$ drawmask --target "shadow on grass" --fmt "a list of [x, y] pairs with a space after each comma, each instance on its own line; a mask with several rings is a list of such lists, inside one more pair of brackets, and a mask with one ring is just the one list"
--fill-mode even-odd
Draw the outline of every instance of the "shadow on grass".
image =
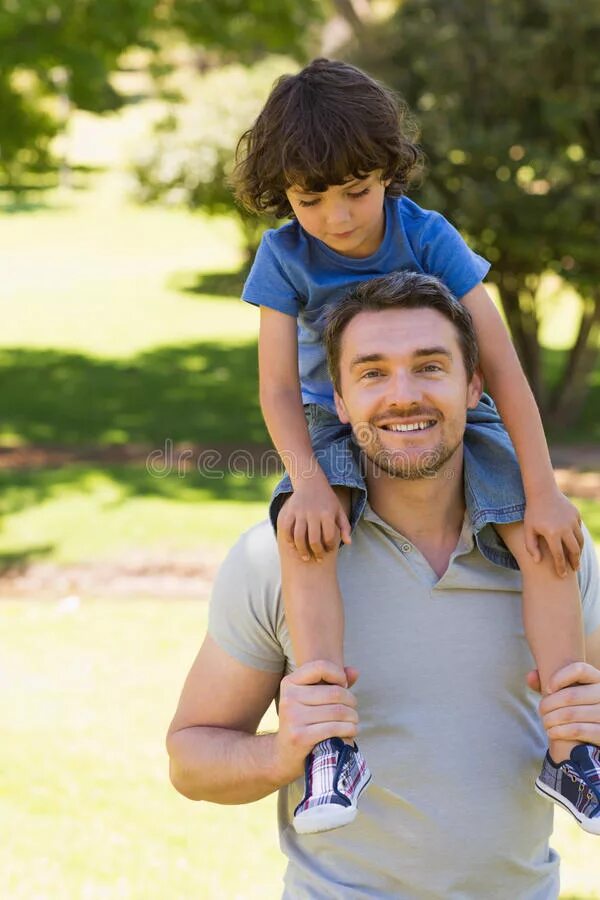
[[258, 401], [256, 344], [229, 346], [214, 341], [183, 346], [161, 347], [128, 360], [106, 360], [63, 351], [28, 349], [0, 349], [0, 434], [14, 434], [22, 443], [82, 447], [91, 445], [140, 444], [163, 449], [167, 441], [176, 443], [186, 442], [211, 446], [217, 444], [264, 445], [268, 440]]
[[53, 552], [53, 545], [45, 545], [12, 552], [0, 552], [0, 576], [8, 572], [14, 573], [18, 573], [25, 570], [31, 563], [36, 562], [48, 556]]
[[[83, 494], [97, 490], [99, 477], [111, 485], [105, 505], [118, 504], [131, 497], [154, 497], [201, 503], [214, 501], [268, 502], [269, 490], [256, 459], [269, 443], [258, 402], [256, 345], [227, 346], [213, 341], [185, 346], [162, 347], [125, 361], [94, 358], [75, 353], [21, 348], [0, 350], [0, 429], [20, 444], [79, 451], [120, 445], [137, 445], [143, 448], [136, 464], [122, 464], [108, 456], [105, 464], [92, 461], [66, 464], [58, 468], [0, 469], [0, 519], [72, 492]], [[191, 443], [211, 454], [208, 469], [192, 458], [183, 468], [171, 448]], [[274, 476], [274, 451], [269, 452], [267, 470]], [[147, 450], [152, 453], [153, 465], [144, 465]], [[235, 475], [228, 464], [232, 454], [236, 459]], [[247, 448], [254, 448], [253, 458]]]
[[[0, 435], [15, 435], [20, 443], [77, 447], [135, 444], [164, 450], [167, 441], [207, 446], [228, 444], [243, 447], [269, 444], [258, 401], [257, 352], [255, 342], [233, 345], [213, 341], [160, 347], [126, 360], [97, 358], [65, 351], [16, 348], [0, 349]], [[592, 442], [600, 440], [600, 373], [597, 373], [590, 388], [581, 419], [575, 428], [557, 438]], [[557, 373], [565, 355], [557, 351], [548, 351], [548, 368]]]
[[[144, 447], [135, 464], [127, 464], [108, 455], [102, 464], [95, 459], [34, 470], [0, 470], [0, 519], [74, 491], [80, 496], [98, 489], [98, 479], [104, 479], [109, 488], [103, 506], [116, 505], [131, 497], [154, 497], [186, 502], [202, 503], [216, 501], [267, 502], [275, 471], [273, 450], [264, 469], [256, 465], [257, 454], [269, 444], [258, 401], [256, 344], [232, 345], [208, 341], [186, 345], [160, 347], [127, 360], [96, 358], [70, 352], [19, 348], [0, 349], [0, 444], [4, 435], [21, 444], [79, 451], [123, 445]], [[576, 433], [580, 440], [594, 441], [599, 438], [600, 379], [595, 379]], [[170, 448], [188, 444], [213, 452], [209, 473], [192, 458], [182, 469], [176, 456], [169, 460]], [[228, 454], [237, 453], [236, 476], [227, 465]], [[147, 452], [152, 452], [153, 465], [144, 465]], [[555, 353], [551, 363], [558, 368], [561, 354]], [[42, 555], [47, 547], [33, 551]], [[266, 472], [272, 479], [259, 477]]]
[[249, 266], [245, 265], [236, 272], [211, 272], [207, 273], [183, 272], [169, 278], [167, 284], [170, 289], [179, 291], [186, 294], [199, 295], [209, 295], [227, 298], [237, 298], [241, 296], [243, 286], [249, 272]]

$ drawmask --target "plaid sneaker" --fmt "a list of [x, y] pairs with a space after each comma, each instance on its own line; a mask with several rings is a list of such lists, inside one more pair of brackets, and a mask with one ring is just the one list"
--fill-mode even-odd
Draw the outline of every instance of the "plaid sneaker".
[[294, 812], [293, 824], [297, 833], [311, 833], [335, 829], [352, 822], [356, 815], [358, 798], [371, 779], [371, 775], [364, 758], [356, 745], [347, 745], [338, 737], [323, 741], [316, 745], [306, 759], [305, 770], [305, 791], [303, 799]]
[[535, 788], [538, 793], [553, 800], [571, 813], [585, 831], [594, 834], [600, 835], [600, 748], [590, 744], [579, 744], [571, 751], [570, 759], [555, 765], [547, 752], [541, 772], [535, 783]]

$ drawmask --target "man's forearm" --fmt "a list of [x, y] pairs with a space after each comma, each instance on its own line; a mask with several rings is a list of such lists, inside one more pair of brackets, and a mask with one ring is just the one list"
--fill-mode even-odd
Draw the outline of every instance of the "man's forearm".
[[202, 800], [224, 804], [243, 804], [258, 800], [272, 793], [293, 779], [286, 780], [277, 772], [275, 746], [276, 734], [255, 735], [223, 728], [197, 726], [180, 730], [170, 735], [167, 744], [170, 760], [170, 775], [172, 783], [178, 792], [193, 800]]

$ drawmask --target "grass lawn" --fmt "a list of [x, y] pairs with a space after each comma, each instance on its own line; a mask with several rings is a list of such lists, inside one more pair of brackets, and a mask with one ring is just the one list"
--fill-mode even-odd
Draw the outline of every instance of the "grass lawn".
[[[202, 602], [114, 601], [85, 601], [73, 612], [57, 604], [30, 601], [2, 603], [0, 716], [4, 726], [0, 759], [0, 896], [12, 900], [188, 900], [192, 898], [238, 900], [274, 900], [280, 895], [283, 860], [277, 846], [274, 797], [241, 808], [192, 803], [177, 795], [168, 783], [164, 735], [184, 677], [204, 634], [207, 610]], [[599, 898], [595, 838], [584, 834], [565, 815], [558, 813], [553, 843], [563, 857], [563, 897]], [[272, 727], [276, 719], [271, 711], [262, 725]]]

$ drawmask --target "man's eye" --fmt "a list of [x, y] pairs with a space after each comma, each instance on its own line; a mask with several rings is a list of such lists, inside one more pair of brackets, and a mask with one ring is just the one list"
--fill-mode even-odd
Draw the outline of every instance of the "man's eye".
[[298, 205], [303, 208], [312, 207], [316, 205], [320, 202], [320, 198], [317, 198], [311, 201], [300, 200], [298, 201]]
[[378, 376], [382, 374], [380, 370], [368, 370], [364, 372], [363, 372], [361, 377], [364, 378], [373, 378]]
[[366, 188], [356, 193], [348, 193], [348, 196], [354, 199], [357, 199], [362, 197], [366, 195], [370, 192], [370, 188]]
[[422, 367], [421, 371], [438, 372], [443, 371], [441, 366], [438, 364], [431, 363], [426, 365]]

